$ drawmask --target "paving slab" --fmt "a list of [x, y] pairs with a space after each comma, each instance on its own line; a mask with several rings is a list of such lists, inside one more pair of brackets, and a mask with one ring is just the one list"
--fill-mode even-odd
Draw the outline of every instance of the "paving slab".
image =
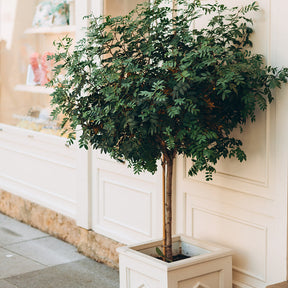
[[13, 285], [8, 282], [4, 280], [0, 280], [0, 288], [17, 288], [17, 286]]
[[119, 272], [103, 264], [98, 263], [77, 252], [77, 248], [69, 244], [31, 227], [23, 223], [19, 222], [0, 213], [0, 288], [53, 288], [57, 287], [66, 288], [119, 288]]
[[1, 213], [0, 214], [0, 223], [7, 222], [11, 221], [9, 220], [13, 220], [16, 221], [14, 219], [5, 215]]
[[54, 288], [56, 287], [67, 288], [119, 288], [118, 271], [110, 268], [103, 264], [98, 263], [90, 259], [85, 259], [65, 264], [51, 267], [35, 272], [28, 273], [4, 279], [10, 284], [20, 288]]
[[46, 268], [47, 267], [43, 265], [32, 260], [11, 252], [11, 251], [8, 250], [3, 248], [0, 248], [0, 279], [1, 279], [16, 275], [21, 274]]
[[17, 221], [2, 214], [0, 214], [0, 248], [2, 245], [2, 247], [9, 244], [16, 243], [23, 241], [40, 238], [43, 237], [47, 237], [48, 235], [30, 226], [23, 223]]
[[52, 266], [62, 264], [79, 260], [87, 258], [81, 254], [77, 252], [77, 248], [65, 242], [55, 238], [51, 237], [43, 237], [45, 238], [36, 239], [15, 244], [5, 246], [5, 248], [13, 252], [23, 256], [31, 259], [41, 264], [48, 266]]

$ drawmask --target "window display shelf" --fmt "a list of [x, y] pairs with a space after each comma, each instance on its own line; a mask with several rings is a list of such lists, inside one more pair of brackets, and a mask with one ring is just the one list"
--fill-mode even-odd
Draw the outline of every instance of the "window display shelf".
[[54, 89], [43, 86], [25, 85], [16, 85], [15, 87], [15, 91], [27, 92], [31, 93], [44, 94], [49, 94], [53, 93]]
[[28, 34], [50, 34], [69, 33], [74, 33], [76, 30], [76, 26], [74, 25], [68, 25], [64, 26], [52, 26], [34, 27], [30, 28], [24, 31], [26, 32], [23, 33]]

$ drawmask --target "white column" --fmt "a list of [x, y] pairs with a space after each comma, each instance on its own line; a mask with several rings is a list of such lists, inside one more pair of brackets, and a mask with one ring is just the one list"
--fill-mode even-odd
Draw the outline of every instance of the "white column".
[[91, 10], [93, 14], [97, 17], [103, 14], [104, 0], [90, 0]]
[[[77, 156], [77, 173], [78, 177], [77, 198], [77, 220], [76, 218], [77, 225], [87, 229], [91, 229], [91, 209], [92, 205], [91, 200], [91, 150], [79, 149]], [[85, 36], [85, 31], [83, 28], [87, 27], [87, 19], [83, 19], [84, 16], [91, 14], [90, 0], [75, 0], [75, 16], [76, 34], [75, 38], [77, 42], [78, 41]], [[79, 145], [76, 142], [75, 145]]]

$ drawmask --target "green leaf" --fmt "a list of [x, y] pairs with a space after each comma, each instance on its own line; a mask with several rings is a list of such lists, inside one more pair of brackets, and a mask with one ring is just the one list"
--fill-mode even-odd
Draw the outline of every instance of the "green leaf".
[[163, 253], [159, 247], [156, 247], [156, 252], [158, 256], [159, 254], [159, 256], [164, 258], [165, 257]]

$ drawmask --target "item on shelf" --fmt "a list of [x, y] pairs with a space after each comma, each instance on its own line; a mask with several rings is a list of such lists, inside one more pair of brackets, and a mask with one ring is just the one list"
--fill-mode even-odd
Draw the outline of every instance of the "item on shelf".
[[[40, 84], [41, 74], [41, 68], [39, 64], [39, 60], [40, 56], [39, 53], [35, 52], [30, 57], [30, 64], [32, 69], [33, 75], [33, 81], [32, 81], [29, 79], [29, 84], [32, 83], [35, 85]], [[30, 78], [32, 76], [28, 77]]]
[[69, 11], [69, 1], [64, 0], [54, 0], [53, 3], [52, 8], [53, 6], [52, 11], [53, 15], [52, 22], [53, 25], [69, 25]]
[[46, 126], [42, 128], [39, 132], [51, 135], [55, 135], [56, 136], [68, 138], [68, 135], [65, 134], [63, 135], [61, 130], [59, 129], [50, 128]]
[[35, 27], [48, 26], [52, 25], [52, 17], [53, 19], [52, 10], [52, 2], [50, 1], [42, 1], [41, 3], [37, 5], [35, 14], [33, 20], [32, 25]]
[[22, 128], [35, 131], [52, 135], [60, 136], [68, 138], [67, 137], [67, 133], [63, 135], [62, 136], [62, 131], [59, 127], [58, 122], [60, 121], [53, 121], [50, 115], [51, 111], [51, 107], [47, 107], [45, 108], [30, 108], [26, 115], [14, 115], [13, 114], [14, 118], [19, 119], [19, 121], [16, 126]]
[[52, 56], [54, 54], [50, 52], [44, 52], [41, 58], [41, 79], [40, 84], [43, 85], [47, 84], [52, 78], [53, 61], [51, 59], [50, 60], [48, 56]]
[[41, 108], [30, 108], [28, 112], [24, 115], [13, 115], [14, 117], [15, 118], [20, 120], [17, 124], [16, 126], [22, 128], [31, 130], [35, 131], [39, 131], [42, 129], [43, 123], [40, 123], [42, 122], [38, 120]]
[[17, 125], [16, 125], [17, 127], [26, 129], [36, 131], [38, 132], [41, 131], [42, 127], [42, 125], [38, 123], [34, 122], [29, 119], [25, 120], [24, 118], [22, 121], [21, 119]]
[[34, 81], [34, 75], [31, 64], [29, 64], [27, 70], [26, 85], [36, 85], [36, 83]]
[[42, 1], [42, 2], [38, 4], [33, 20], [32, 26], [35, 27], [39, 27], [57, 25], [69, 25], [69, 2], [71, 1], [65, 0], [54, 0], [52, 1]]
[[53, 120], [52, 119], [51, 115], [52, 109], [49, 107], [45, 107], [47, 108], [42, 108], [39, 112], [38, 116], [39, 120], [45, 121], [45, 122]]
[[30, 63], [28, 66], [27, 76], [26, 83], [28, 85], [43, 85], [43, 86], [48, 83], [51, 79], [52, 78], [53, 62], [48, 56], [50, 56], [54, 54], [51, 52], [44, 52], [41, 56], [39, 53], [35, 52], [30, 57]]

